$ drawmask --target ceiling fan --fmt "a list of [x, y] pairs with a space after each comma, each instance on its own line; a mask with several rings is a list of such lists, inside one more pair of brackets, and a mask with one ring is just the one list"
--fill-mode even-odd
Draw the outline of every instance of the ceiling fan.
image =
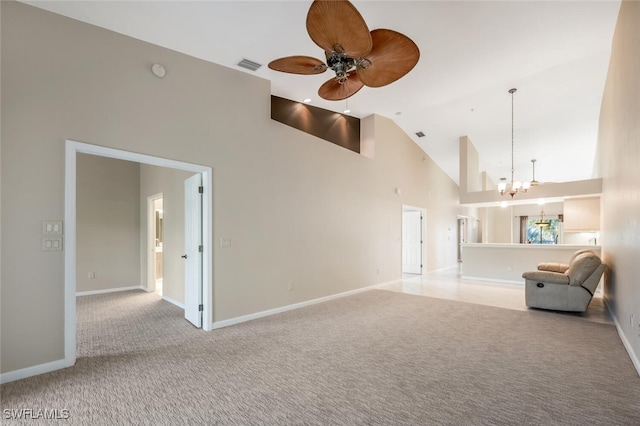
[[530, 182], [530, 186], [536, 186], [541, 185], [555, 183], [553, 182], [549, 182], [537, 181], [535, 177], [535, 165], [537, 160], [535, 159], [531, 159], [532, 167], [532, 179]]
[[277, 59], [269, 63], [268, 67], [277, 71], [296, 74], [310, 75], [323, 73], [328, 69], [335, 71], [335, 77], [322, 84], [318, 91], [319, 96], [327, 100], [343, 100], [355, 94], [364, 86], [379, 87], [392, 83], [407, 74], [417, 63], [420, 55], [418, 47], [410, 38], [396, 31], [385, 29], [369, 30], [364, 20], [356, 8], [348, 1], [339, 1], [315, 0], [309, 9], [306, 20], [306, 28], [312, 40], [325, 51], [326, 63], [318, 59], [307, 56], [291, 56]]

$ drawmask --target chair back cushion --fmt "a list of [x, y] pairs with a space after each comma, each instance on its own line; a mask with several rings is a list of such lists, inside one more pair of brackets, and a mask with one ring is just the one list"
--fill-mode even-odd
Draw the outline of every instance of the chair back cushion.
[[580, 249], [573, 253], [569, 260], [569, 264], [570, 264], [574, 261], [576, 257], [584, 253], [589, 253], [596, 254], [590, 249]]
[[569, 268], [565, 273], [569, 278], [569, 285], [580, 285], [590, 277], [592, 273], [596, 270], [601, 263], [600, 259], [594, 252], [586, 252], [580, 254], [573, 259], [569, 266]]

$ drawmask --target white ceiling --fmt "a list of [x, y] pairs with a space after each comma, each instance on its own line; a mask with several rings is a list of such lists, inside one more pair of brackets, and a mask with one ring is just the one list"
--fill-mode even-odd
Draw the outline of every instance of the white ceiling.
[[[436, 161], [454, 181], [458, 182], [458, 138], [468, 135], [480, 153], [480, 169], [487, 171], [494, 181], [510, 175], [511, 147], [511, 100], [508, 90], [515, 86], [515, 161], [516, 179], [531, 179], [531, 159], [536, 157], [536, 179], [543, 181], [569, 181], [592, 178], [599, 114], [611, 47], [620, 1], [430, 1], [353, 1], [370, 29], [389, 28], [404, 33], [416, 42], [421, 52], [420, 62], [407, 76], [383, 88], [364, 88], [347, 101], [352, 115], [362, 117], [375, 113], [392, 119]], [[311, 0], [275, 1], [137, 1], [25, 1], [30, 4], [83, 21], [270, 80], [273, 94], [295, 100], [313, 98], [313, 105], [340, 112], [345, 109], [345, 101], [334, 102], [324, 101], [317, 96], [317, 88], [331, 76], [329, 72], [311, 77], [275, 72], [265, 66], [275, 58], [300, 54], [324, 59], [322, 50], [313, 43], [306, 32], [305, 20]], [[244, 58], [263, 64], [254, 74], [235, 65]], [[423, 131], [427, 136], [419, 139], [414, 134]]]

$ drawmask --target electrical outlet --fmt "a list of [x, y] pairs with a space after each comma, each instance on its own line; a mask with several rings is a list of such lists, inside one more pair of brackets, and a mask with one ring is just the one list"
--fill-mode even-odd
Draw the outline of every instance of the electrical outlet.
[[95, 279], [95, 272], [89, 272], [88, 274], [88, 278], [91, 279]]
[[633, 313], [631, 313], [630, 316], [630, 327], [634, 328], [633, 327], [635, 323], [635, 317]]
[[43, 237], [42, 240], [42, 246], [41, 246], [43, 251], [62, 251], [63, 247], [63, 241], [62, 237]]
[[512, 265], [508, 265], [506, 269], [508, 271], [512, 271], [513, 269]]
[[287, 289], [288, 287], [288, 291], [292, 291], [294, 287], [293, 283], [294, 282], [290, 281], [288, 283]]

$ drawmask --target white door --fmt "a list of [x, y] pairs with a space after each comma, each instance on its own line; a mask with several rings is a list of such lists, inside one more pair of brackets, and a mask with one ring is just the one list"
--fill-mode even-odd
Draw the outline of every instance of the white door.
[[201, 174], [196, 174], [185, 181], [185, 254], [183, 257], [185, 261], [185, 318], [199, 328], [202, 327], [202, 250], [202, 178]]
[[422, 213], [419, 211], [403, 211], [402, 230], [402, 273], [418, 274], [422, 274], [422, 247], [423, 243], [422, 238]]
[[467, 242], [466, 234], [467, 236], [467, 223], [466, 218], [458, 218], [458, 261], [460, 263], [462, 263], [462, 245]]

